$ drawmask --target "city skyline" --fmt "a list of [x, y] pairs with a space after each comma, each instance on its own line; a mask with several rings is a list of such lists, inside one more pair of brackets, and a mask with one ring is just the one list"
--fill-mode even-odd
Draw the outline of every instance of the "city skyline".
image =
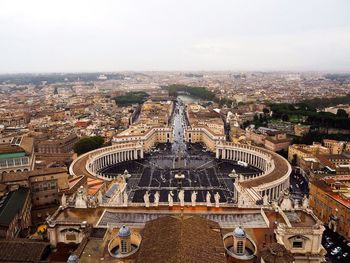
[[9, 73], [135, 71], [307, 71], [348, 72], [350, 68], [350, 37], [348, 33], [350, 28], [350, 19], [347, 15], [350, 5], [347, 1], [310, 1], [306, 3], [299, 1], [253, 1], [192, 1], [188, 3], [181, 1], [123, 1], [105, 1], [103, 5], [96, 1], [75, 1], [71, 3], [63, 1], [5, 1], [0, 2], [0, 32], [3, 39], [0, 44], [0, 73]]

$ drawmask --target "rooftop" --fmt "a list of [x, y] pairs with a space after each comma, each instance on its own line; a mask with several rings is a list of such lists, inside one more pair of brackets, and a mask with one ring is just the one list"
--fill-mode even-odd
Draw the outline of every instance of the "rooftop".
[[226, 262], [226, 258], [219, 225], [212, 221], [198, 217], [174, 217], [168, 216], [147, 222], [142, 234], [143, 240], [137, 256], [136, 263], [173, 263], [184, 262], [199, 263]]
[[0, 240], [0, 262], [40, 262], [48, 257], [50, 250], [50, 244], [46, 242], [35, 241], [27, 239], [15, 239], [11, 240]]
[[22, 210], [25, 202], [29, 193], [29, 189], [25, 188], [20, 188], [17, 190], [13, 191], [8, 194], [3, 203], [2, 206], [0, 204], [0, 225], [3, 226], [9, 226], [13, 219], [16, 215], [18, 213]]
[[261, 257], [263, 258], [266, 263], [276, 263], [274, 262], [283, 263], [290, 263], [294, 262], [294, 258], [292, 254], [289, 252], [287, 250], [284, 246], [278, 243], [272, 243], [262, 249], [261, 253]]

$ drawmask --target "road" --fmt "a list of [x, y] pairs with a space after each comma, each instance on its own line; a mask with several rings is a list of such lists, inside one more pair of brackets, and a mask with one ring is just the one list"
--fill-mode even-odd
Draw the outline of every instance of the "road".
[[294, 169], [293, 170], [290, 176], [290, 193], [293, 198], [301, 200], [305, 194], [306, 195], [308, 196], [309, 193], [308, 182], [299, 172]]
[[[327, 250], [326, 259], [327, 259], [332, 262], [337, 263], [345, 263], [350, 262], [350, 257], [349, 255], [345, 257], [343, 253], [347, 253], [350, 254], [350, 242], [343, 237], [336, 233], [330, 230], [329, 230], [327, 226], [326, 229], [323, 235], [322, 244], [326, 249]], [[331, 255], [331, 251], [336, 247], [339, 247], [337, 246], [341, 247], [341, 252], [336, 255]], [[333, 244], [331, 245], [326, 246], [328, 245], [327, 244]]]

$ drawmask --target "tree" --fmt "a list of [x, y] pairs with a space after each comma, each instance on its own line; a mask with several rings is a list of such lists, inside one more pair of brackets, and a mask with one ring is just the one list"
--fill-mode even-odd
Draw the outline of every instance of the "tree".
[[258, 122], [259, 121], [259, 117], [256, 113], [253, 118], [254, 123], [255, 122]]
[[102, 147], [104, 143], [104, 138], [100, 136], [95, 136], [91, 137], [87, 137], [81, 138], [78, 142], [74, 144], [73, 148], [74, 152], [80, 155], [82, 154], [98, 148]]
[[146, 92], [140, 91], [136, 92], [129, 92], [126, 94], [122, 96], [115, 97], [114, 99], [117, 105], [122, 106], [128, 106], [134, 104], [140, 104], [146, 101], [149, 96]]
[[348, 118], [348, 113], [343, 109], [338, 109], [336, 115], [339, 117], [343, 117]]
[[281, 120], [286, 122], [289, 121], [289, 116], [287, 114], [282, 114], [281, 119]]
[[263, 108], [263, 113], [266, 115], [270, 113], [270, 110], [267, 108]]

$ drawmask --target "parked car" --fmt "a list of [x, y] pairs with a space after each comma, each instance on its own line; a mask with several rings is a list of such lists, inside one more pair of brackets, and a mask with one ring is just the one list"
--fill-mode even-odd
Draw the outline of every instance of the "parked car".
[[331, 255], [334, 255], [332, 256], [336, 255], [341, 252], [341, 247], [337, 246], [339, 247], [334, 248], [331, 252]]
[[328, 241], [330, 242], [326, 242], [325, 247], [328, 248], [332, 247], [334, 244], [332, 241]]

